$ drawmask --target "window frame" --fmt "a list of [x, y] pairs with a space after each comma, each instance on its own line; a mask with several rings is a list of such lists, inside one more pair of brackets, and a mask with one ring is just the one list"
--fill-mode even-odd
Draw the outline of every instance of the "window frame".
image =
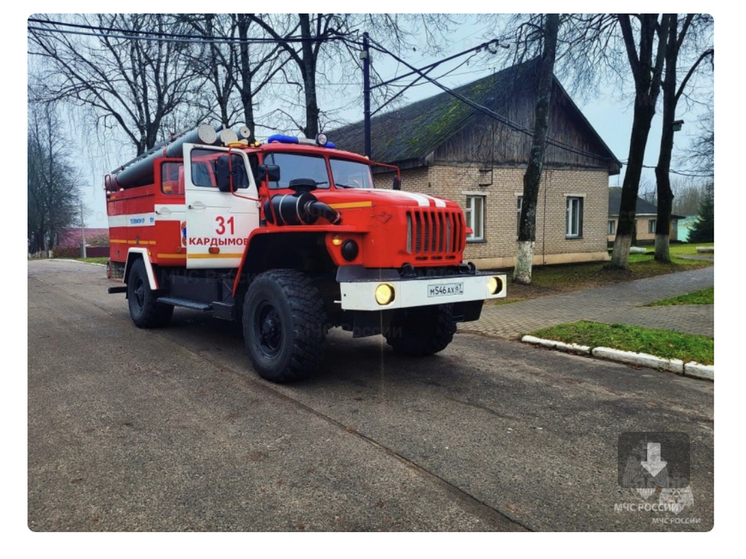
[[[472, 233], [466, 237], [467, 242], [486, 242], [485, 229], [485, 218], [486, 196], [477, 194], [466, 194], [466, 203], [464, 209], [464, 216], [467, 228], [472, 229]], [[475, 209], [479, 210], [479, 228], [475, 222]], [[479, 199], [478, 208], [476, 208], [474, 202]]]
[[576, 195], [566, 195], [566, 206], [565, 235], [566, 239], [578, 239], [583, 238], [583, 217], [584, 197]]

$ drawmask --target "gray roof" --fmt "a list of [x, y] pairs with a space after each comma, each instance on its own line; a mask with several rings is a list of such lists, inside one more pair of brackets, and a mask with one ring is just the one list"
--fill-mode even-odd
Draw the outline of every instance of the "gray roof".
[[[609, 216], [617, 217], [619, 214], [619, 210], [621, 203], [622, 187], [609, 187], [609, 203], [608, 208]], [[637, 198], [636, 213], [637, 216], [653, 215], [657, 215], [657, 206], [654, 204], [639, 197]], [[683, 216], [672, 214], [673, 218], [681, 219], [686, 216]]]
[[[404, 162], [420, 160], [466, 126], [485, 116], [449, 93], [445, 92], [387, 113], [371, 117], [372, 160], [398, 165]], [[510, 67], [494, 74], [455, 89], [456, 93], [478, 104], [499, 112], [507, 106], [512, 96], [533, 90], [538, 79], [538, 58]], [[362, 121], [328, 132], [328, 136], [338, 148], [359, 153], [364, 153], [364, 127]], [[555, 82], [563, 96], [567, 96], [569, 110], [575, 111], [578, 120], [586, 126], [589, 135], [599, 147], [601, 155], [621, 166], [615, 156], [575, 105], [555, 78]]]

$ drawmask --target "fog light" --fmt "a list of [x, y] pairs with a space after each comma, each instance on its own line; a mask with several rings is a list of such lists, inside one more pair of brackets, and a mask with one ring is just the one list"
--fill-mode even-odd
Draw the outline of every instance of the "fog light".
[[377, 286], [375, 293], [375, 299], [379, 305], [386, 305], [390, 303], [394, 300], [395, 296], [395, 292], [394, 288], [391, 284], [385, 283]]
[[359, 253], [359, 249], [358, 245], [354, 240], [348, 239], [343, 244], [341, 249], [341, 253], [344, 259], [348, 261], [352, 261], [356, 259]]
[[488, 289], [489, 293], [493, 295], [498, 293], [502, 290], [503, 284], [502, 279], [498, 277], [490, 277], [488, 283]]

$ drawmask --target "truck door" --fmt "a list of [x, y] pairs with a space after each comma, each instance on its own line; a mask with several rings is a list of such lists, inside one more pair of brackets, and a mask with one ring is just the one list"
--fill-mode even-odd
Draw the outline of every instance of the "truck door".
[[219, 147], [184, 144], [185, 173], [186, 237], [187, 268], [237, 268], [240, 264], [250, 232], [259, 226], [259, 210], [258, 193], [246, 153], [240, 150]]

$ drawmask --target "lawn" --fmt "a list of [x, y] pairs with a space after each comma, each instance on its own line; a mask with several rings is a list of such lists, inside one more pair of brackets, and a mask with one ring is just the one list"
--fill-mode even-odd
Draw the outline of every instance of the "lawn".
[[652, 329], [616, 324], [611, 325], [585, 321], [563, 324], [533, 332], [531, 335], [540, 338], [595, 347], [603, 347], [639, 353], [644, 353], [667, 359], [679, 359], [685, 362], [694, 362], [706, 365], [714, 365], [714, 339], [706, 336], [687, 334], [663, 330]]
[[677, 244], [671, 245], [672, 262], [667, 264], [656, 262], [652, 250], [644, 254], [632, 254], [629, 258], [629, 271], [605, 269], [606, 262], [536, 266], [532, 270], [532, 285], [523, 285], [511, 283], [512, 269], [506, 270], [509, 280], [506, 298], [490, 301], [489, 304], [504, 304], [554, 294], [590, 288], [665, 274], [712, 266], [712, 262], [708, 261], [684, 259], [677, 256], [697, 255], [696, 246], [713, 246], [706, 244]]
[[655, 302], [646, 306], [660, 306], [683, 305], [714, 305], [714, 287], [679, 296]]

